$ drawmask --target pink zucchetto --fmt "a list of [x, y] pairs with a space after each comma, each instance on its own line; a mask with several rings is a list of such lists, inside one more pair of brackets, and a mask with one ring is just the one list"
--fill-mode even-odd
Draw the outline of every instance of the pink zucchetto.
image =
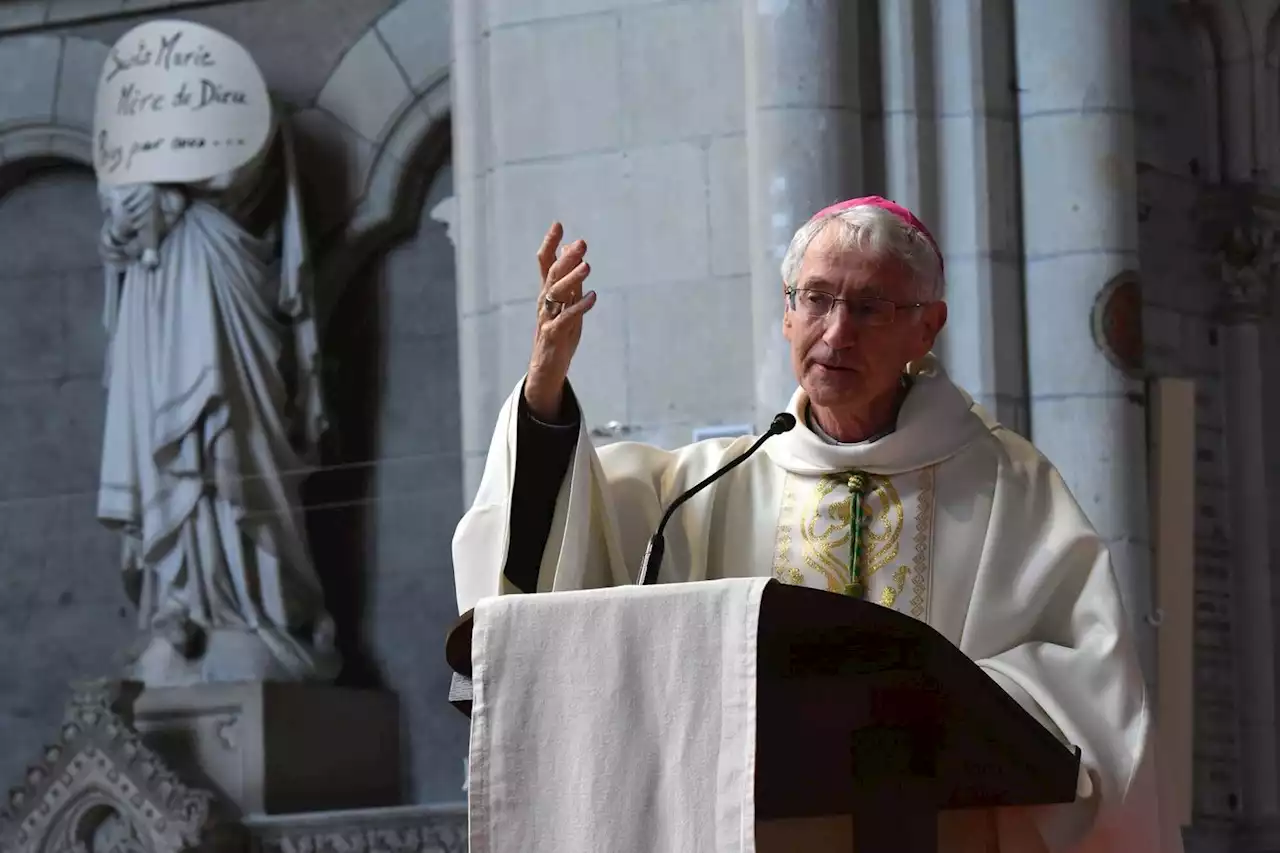
[[861, 206], [871, 206], [883, 209], [895, 215], [906, 224], [920, 233], [933, 248], [938, 258], [940, 269], [943, 265], [942, 254], [938, 245], [932, 234], [920, 219], [907, 208], [895, 202], [879, 196], [868, 196], [840, 202], [822, 209], [811, 218], [813, 220], [851, 208]]

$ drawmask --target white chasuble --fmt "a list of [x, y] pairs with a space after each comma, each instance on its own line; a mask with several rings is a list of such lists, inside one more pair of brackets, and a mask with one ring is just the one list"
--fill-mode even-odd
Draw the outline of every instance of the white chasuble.
[[[1130, 796], [1139, 767], [1150, 768], [1150, 716], [1139, 667], [1108, 553], [1055, 470], [1027, 441], [990, 420], [930, 357], [908, 368], [912, 381], [893, 433], [851, 446], [829, 443], [805, 426], [808, 401], [800, 389], [789, 404], [798, 426], [764, 444], [760, 452], [679, 508], [667, 528], [660, 582], [763, 576], [843, 594], [846, 590], [928, 623], [959, 648], [1047, 729], [1083, 753], [1077, 802], [1041, 808], [946, 813], [940, 821], [940, 850], [952, 853], [999, 850], [1003, 853], [1174, 851], [1181, 845], [1160, 844], [1155, 810], [1146, 796]], [[537, 584], [540, 593], [634, 583], [649, 539], [669, 501], [750, 447], [753, 438], [710, 439], [671, 452], [627, 441], [595, 449], [581, 427], [576, 450], [560, 490]], [[503, 578], [516, 462], [519, 385], [501, 411], [475, 502], [457, 527], [453, 545], [459, 611], [473, 608], [480, 599], [515, 591]], [[752, 853], [755, 839], [732, 839], [714, 850]], [[753, 785], [742, 782], [743, 813], [754, 814]], [[821, 851], [828, 842], [801, 843], [793, 831], [787, 844]], [[834, 849], [848, 850], [847, 830], [830, 837]], [[766, 853], [768, 833], [762, 824], [759, 850]]]

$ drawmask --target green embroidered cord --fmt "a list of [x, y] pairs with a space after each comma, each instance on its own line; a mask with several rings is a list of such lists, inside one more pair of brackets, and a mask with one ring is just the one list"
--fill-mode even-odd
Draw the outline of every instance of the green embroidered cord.
[[848, 480], [850, 492], [851, 508], [849, 581], [844, 588], [844, 594], [856, 598], [862, 598], [865, 593], [865, 585], [861, 575], [862, 547], [863, 504], [867, 482], [866, 476], [863, 472], [855, 471], [850, 473]]

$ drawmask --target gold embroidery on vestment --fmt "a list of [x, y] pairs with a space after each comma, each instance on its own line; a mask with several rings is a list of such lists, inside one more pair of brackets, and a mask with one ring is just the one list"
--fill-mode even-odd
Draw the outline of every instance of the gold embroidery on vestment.
[[[934, 467], [896, 477], [897, 484], [907, 484], [903, 495], [889, 478], [867, 475], [863, 512], [861, 582], [867, 585], [868, 598], [927, 622], [929, 617], [933, 535], [936, 504]], [[813, 478], [788, 473], [784, 486], [776, 534], [773, 573], [780, 582], [796, 585], [809, 585], [840, 594], [850, 580], [849, 565], [853, 508], [848, 489], [848, 472]], [[873, 575], [886, 566], [891, 567], [884, 584], [871, 584]], [[912, 544], [903, 546], [903, 536]]]
[[779, 517], [774, 564], [774, 575], [781, 582], [796, 585], [802, 585], [804, 580], [803, 575], [799, 568], [790, 563], [790, 552], [792, 544], [791, 528], [795, 505], [795, 495], [792, 474], [787, 473]]
[[912, 594], [910, 604], [910, 616], [927, 623], [929, 614], [929, 591], [935, 500], [935, 469], [931, 467], [921, 470], [917, 495], [914, 543], [914, 554], [912, 562]]
[[880, 604], [885, 607], [892, 608], [896, 601], [898, 596], [903, 590], [906, 583], [908, 572], [908, 568], [905, 564], [896, 568], [893, 573], [893, 580], [891, 584], [883, 589], [880, 599]]
[[[804, 504], [799, 521], [803, 562], [826, 579], [829, 591], [840, 592], [851, 579], [849, 562], [853, 511], [851, 494], [824, 504], [836, 489], [847, 488], [847, 475], [825, 475], [820, 477]], [[897, 558], [904, 517], [902, 502], [890, 479], [874, 476], [869, 478], [869, 489], [864, 500], [864, 526], [860, 532], [864, 561], [858, 572], [858, 578], [866, 584], [874, 573]]]

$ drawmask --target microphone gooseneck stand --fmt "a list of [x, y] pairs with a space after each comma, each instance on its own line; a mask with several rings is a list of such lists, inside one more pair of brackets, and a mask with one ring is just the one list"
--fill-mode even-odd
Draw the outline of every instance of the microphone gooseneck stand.
[[665, 549], [664, 531], [675, 511], [691, 498], [749, 458], [771, 437], [790, 431], [796, 424], [795, 416], [784, 412], [774, 417], [768, 430], [756, 440], [749, 449], [680, 495], [668, 506], [647, 546], [637, 581], [639, 585], [656, 584]]

